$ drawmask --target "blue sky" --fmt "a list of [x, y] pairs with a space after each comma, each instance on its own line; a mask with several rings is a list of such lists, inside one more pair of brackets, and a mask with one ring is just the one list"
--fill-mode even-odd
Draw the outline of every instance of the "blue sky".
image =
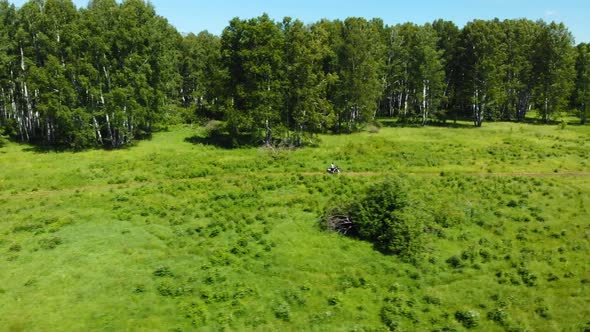
[[[237, 16], [243, 18], [255, 17], [265, 12], [275, 19], [280, 20], [285, 16], [297, 18], [307, 23], [314, 22], [322, 18], [335, 19], [343, 19], [350, 16], [359, 16], [368, 18], [379, 17], [387, 24], [391, 25], [408, 21], [421, 24], [440, 18], [453, 21], [461, 27], [467, 22], [476, 19], [491, 19], [497, 17], [501, 19], [526, 18], [534, 20], [541, 19], [565, 23], [573, 34], [577, 42], [590, 42], [590, 0], [409, 0], [400, 1], [394, 0], [247, 0], [151, 0], [159, 15], [166, 17], [180, 32], [197, 32], [205, 30], [219, 35], [230, 19]], [[77, 6], [86, 6], [89, 0], [73, 0]], [[25, 0], [14, 0], [14, 4], [20, 7]]]

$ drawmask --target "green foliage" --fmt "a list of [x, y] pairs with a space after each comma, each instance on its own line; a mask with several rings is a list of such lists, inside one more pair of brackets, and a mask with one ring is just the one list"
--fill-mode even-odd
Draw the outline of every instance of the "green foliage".
[[[398, 255], [403, 258], [410, 260], [419, 256], [423, 248], [422, 236], [424, 229], [424, 217], [417, 205], [408, 198], [408, 186], [403, 178], [392, 178], [369, 187], [365, 193], [355, 199], [344, 208], [336, 208], [349, 217], [353, 224], [353, 234], [360, 238], [374, 243], [377, 249], [387, 253]], [[334, 212], [327, 212], [329, 218]]]
[[[153, 6], [142, 1], [132, 0], [118, 4], [114, 1], [102, 0], [91, 1], [87, 9], [78, 10], [71, 1], [48, 0], [41, 3], [29, 1], [16, 11], [11, 6], [0, 11], [6, 17], [0, 21], [0, 40], [8, 38], [14, 42], [3, 44], [0, 57], [0, 66], [3, 72], [14, 73], [0, 78], [0, 84], [7, 93], [0, 98], [14, 101], [14, 106], [0, 111], [0, 126], [9, 127], [9, 133], [22, 141], [76, 150], [97, 146], [117, 148], [148, 135], [166, 119], [164, 106], [176, 90], [176, 76], [175, 57], [178, 33], [162, 18], [156, 15]], [[21, 119], [12, 122], [3, 119]]]
[[540, 31], [537, 42], [535, 43], [533, 65], [535, 80], [535, 103], [540, 112], [542, 118], [546, 123], [555, 115], [564, 110], [569, 101], [569, 97], [572, 91], [575, 75], [575, 51], [573, 47], [574, 40], [572, 35], [562, 23], [551, 22], [550, 24], [542, 23], [540, 26]]
[[590, 107], [590, 44], [584, 43], [580, 43], [576, 48], [577, 53], [575, 66], [576, 70], [575, 90], [573, 96], [573, 104], [579, 111], [582, 124], [585, 124], [588, 117], [588, 114]]
[[495, 322], [500, 325], [506, 325], [508, 316], [506, 312], [503, 308], [497, 308], [488, 312], [487, 315], [488, 319], [489, 319]]
[[[43, 153], [9, 141], [0, 151], [0, 308], [0, 327], [36, 330], [127, 330], [131, 323], [137, 330], [360, 330], [457, 331], [465, 329], [454, 313], [473, 310], [481, 314], [476, 330], [576, 330], [586, 327], [580, 317], [590, 317], [587, 273], [590, 182], [588, 127], [568, 125], [562, 130], [557, 127], [492, 121], [475, 133], [466, 121], [459, 121], [456, 127], [390, 128], [392, 121], [384, 121], [379, 133], [358, 132], [348, 136], [319, 135], [320, 145], [298, 149], [279, 149], [244, 147], [230, 150], [187, 138], [204, 135], [205, 127], [173, 126], [126, 150]], [[350, 207], [355, 201], [363, 217], [372, 212], [390, 219], [383, 225], [366, 218], [368, 226], [399, 227], [395, 222], [415, 221], [421, 226], [419, 260], [380, 253], [369, 242], [320, 231], [315, 220], [330, 206]], [[324, 173], [331, 161], [344, 169], [337, 177]], [[379, 209], [393, 201], [404, 208], [391, 211]], [[369, 196], [384, 204], [358, 204]], [[456, 268], [446, 261], [455, 256]]]
[[248, 20], [233, 19], [222, 34], [221, 45], [222, 62], [228, 71], [227, 92], [227, 98], [233, 100], [234, 106], [228, 110], [227, 119], [232, 132], [236, 134], [243, 131], [250, 132], [265, 131], [264, 140], [266, 144], [272, 143], [273, 131], [281, 130], [281, 113], [283, 102], [284, 55], [283, 51], [284, 41], [279, 26], [266, 15]]
[[344, 20], [322, 20], [308, 25], [288, 17], [277, 23], [267, 15], [249, 19], [234, 18], [219, 37], [205, 31], [183, 36], [163, 18], [158, 16], [152, 4], [138, 0], [123, 1], [95, 0], [79, 10], [71, 0], [30, 0], [18, 9], [5, 0], [0, 5], [0, 116], [0, 127], [13, 139], [48, 147], [78, 150], [94, 147], [120, 148], [180, 122], [203, 123], [209, 120], [225, 121], [229, 146], [240, 146], [244, 136], [251, 138], [250, 144], [294, 147], [315, 144], [316, 135], [329, 132], [342, 133], [358, 132], [369, 124], [369, 132], [379, 131], [373, 124], [377, 116], [397, 117], [403, 124], [418, 123], [425, 125], [470, 116], [478, 128], [486, 120], [525, 120], [531, 108], [546, 122], [557, 118], [570, 105], [578, 109], [582, 122], [586, 121], [588, 100], [587, 47], [581, 44], [575, 50], [571, 34], [563, 24], [515, 20], [474, 20], [460, 30], [454, 23], [441, 20], [422, 26], [410, 23], [387, 27], [381, 19], [348, 18]]
[[39, 240], [39, 244], [41, 248], [46, 250], [55, 249], [58, 245], [62, 244], [62, 240], [60, 237], [54, 236], [55, 237], [46, 238]]
[[290, 317], [290, 309], [288, 304], [286, 303], [278, 303], [274, 305], [273, 304], [272, 310], [276, 318], [280, 319], [284, 321], [289, 321]]
[[6, 138], [3, 135], [1, 130], [0, 133], [0, 148], [2, 148], [7, 142]]
[[415, 118], [423, 125], [428, 124], [434, 116], [439, 115], [439, 110], [443, 97], [445, 75], [443, 65], [442, 52], [437, 45], [438, 39], [437, 33], [430, 25], [420, 26], [410, 23], [406, 23], [385, 29], [388, 58], [386, 66], [387, 78], [386, 98], [389, 106], [386, 114], [391, 115], [392, 112], [397, 112], [405, 121]]
[[469, 329], [474, 328], [478, 326], [480, 322], [480, 315], [477, 311], [473, 310], [460, 310], [462, 311], [457, 311], [455, 314], [455, 319], [460, 322], [463, 326]]

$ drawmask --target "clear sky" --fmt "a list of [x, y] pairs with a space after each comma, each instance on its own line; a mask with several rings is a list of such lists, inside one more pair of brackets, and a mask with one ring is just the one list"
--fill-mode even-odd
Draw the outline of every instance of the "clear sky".
[[[297, 18], [307, 23], [311, 23], [323, 18], [334, 19], [342, 19], [352, 16], [371, 18], [378, 17], [383, 19], [385, 23], [390, 25], [406, 22], [421, 24], [441, 18], [455, 22], [460, 27], [474, 19], [492, 19], [496, 17], [500, 19], [525, 18], [535, 20], [539, 19], [562, 22], [571, 30], [577, 42], [590, 42], [590, 0], [402, 0], [236, 0], [151, 0], [159, 15], [165, 17], [182, 33], [206, 31], [219, 35], [232, 17], [251, 18], [266, 12], [274, 19], [279, 20], [286, 16]], [[73, 0], [78, 7], [87, 5], [88, 0]], [[20, 6], [26, 0], [12, 0], [15, 5]]]

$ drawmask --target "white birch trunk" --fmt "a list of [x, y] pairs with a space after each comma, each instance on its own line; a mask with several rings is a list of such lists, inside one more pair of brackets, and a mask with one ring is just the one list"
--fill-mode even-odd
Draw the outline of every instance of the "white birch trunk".
[[99, 126], [98, 122], [94, 116], [93, 117], [93, 122], [95, 129], [97, 137], [98, 140], [101, 145], [103, 144], [103, 141]]
[[427, 86], [426, 82], [423, 82], [423, 91], [422, 96], [423, 94], [422, 107], [422, 121], [423, 125], [426, 125], [428, 116], [427, 111]]

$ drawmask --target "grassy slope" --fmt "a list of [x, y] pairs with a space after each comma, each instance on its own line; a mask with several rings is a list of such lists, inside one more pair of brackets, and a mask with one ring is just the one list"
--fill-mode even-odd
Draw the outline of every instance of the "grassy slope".
[[[363, 133], [347, 136], [325, 136], [320, 147], [287, 152], [256, 149], [227, 150], [185, 142], [199, 130], [181, 127], [125, 151], [92, 151], [80, 153], [37, 153], [11, 143], [0, 150], [0, 330], [182, 330], [203, 329], [374, 330], [397, 326], [408, 330], [464, 329], [454, 316], [458, 310], [473, 310], [480, 314], [479, 327], [490, 331], [514, 328], [541, 330], [578, 330], [590, 317], [589, 233], [590, 167], [590, 128], [543, 126], [498, 123], [479, 128], [385, 128], [378, 134]], [[421, 200], [434, 219], [427, 234], [429, 249], [417, 267], [374, 251], [370, 244], [320, 231], [316, 223], [324, 206], [348, 199], [376, 180], [402, 174], [412, 185], [414, 198]], [[342, 176], [324, 176], [324, 170], [333, 161], [344, 169]], [[496, 322], [487, 317], [488, 312], [498, 312]], [[457, 256], [455, 267], [446, 262], [451, 256]]]

